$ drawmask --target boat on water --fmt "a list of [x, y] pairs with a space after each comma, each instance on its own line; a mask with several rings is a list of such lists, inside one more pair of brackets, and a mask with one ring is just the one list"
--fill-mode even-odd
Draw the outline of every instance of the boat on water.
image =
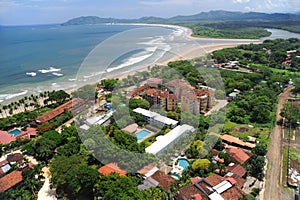
[[28, 76], [32, 76], [33, 77], [37, 75], [37, 73], [33, 72], [27, 72], [26, 75]]

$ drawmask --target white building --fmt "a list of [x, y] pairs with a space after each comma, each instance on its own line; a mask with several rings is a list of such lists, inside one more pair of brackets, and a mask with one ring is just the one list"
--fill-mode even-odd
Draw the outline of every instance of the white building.
[[147, 110], [146, 110], [142, 108], [137, 108], [133, 110], [133, 111], [140, 114], [144, 116], [147, 122], [155, 122], [163, 126], [171, 126], [171, 128], [177, 127], [178, 121], [171, 119], [154, 112]]
[[188, 133], [195, 131], [195, 128], [191, 126], [184, 124], [185, 125], [180, 125], [175, 128], [172, 130], [167, 134], [163, 136], [159, 136], [157, 137], [155, 142], [151, 145], [145, 149], [147, 153], [152, 153], [150, 154], [158, 155], [163, 151], [169, 147], [179, 139]]

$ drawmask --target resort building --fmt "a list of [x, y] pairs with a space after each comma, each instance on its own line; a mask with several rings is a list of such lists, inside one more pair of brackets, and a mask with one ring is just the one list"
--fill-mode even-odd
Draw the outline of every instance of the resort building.
[[4, 144], [2, 145], [8, 144], [13, 141], [17, 140], [17, 138], [24, 139], [29, 139], [33, 137], [36, 137], [38, 134], [35, 128], [33, 128], [27, 127], [25, 131], [22, 131], [18, 129], [14, 129], [14, 130], [8, 132], [6, 131], [0, 131], [0, 144]]
[[195, 114], [203, 113], [207, 111], [212, 108], [213, 104], [214, 94], [213, 90], [207, 87], [202, 89], [196, 89], [189, 84], [184, 80], [180, 79], [174, 79], [176, 80], [169, 81], [166, 85], [181, 101], [181, 110], [187, 112], [189, 112]]
[[175, 94], [170, 94], [170, 92], [166, 90], [165, 91], [156, 89], [148, 89], [145, 94], [145, 100], [147, 100], [150, 104], [152, 106], [160, 108], [160, 107], [165, 109], [167, 111], [173, 111], [177, 108], [178, 104], [178, 100]]
[[184, 124], [185, 125], [180, 125], [175, 128], [165, 135], [163, 136], [159, 136], [157, 137], [155, 142], [144, 150], [148, 153], [150, 153], [155, 155], [159, 155], [165, 150], [173, 144], [179, 139], [185, 135], [194, 131], [195, 131], [195, 128], [191, 126]]
[[213, 104], [214, 94], [213, 90], [207, 87], [203, 87], [200, 89], [196, 89], [186, 82], [185, 80], [179, 79], [172, 80], [163, 85], [167, 88], [163, 90], [161, 89], [162, 79], [152, 78], [147, 81], [147, 84], [138, 88], [129, 94], [129, 97], [132, 98], [139, 96], [144, 98], [146, 100], [153, 106], [164, 108], [167, 111], [174, 111], [177, 107], [179, 102], [181, 102], [181, 110], [187, 112], [195, 114], [204, 113], [212, 108]]
[[79, 110], [84, 106], [86, 102], [82, 99], [78, 98], [75, 98], [70, 101], [56, 108], [49, 112], [48, 112], [41, 116], [37, 118], [36, 119], [36, 123], [40, 124], [49, 122], [50, 121], [54, 119], [60, 115], [66, 112], [74, 112]]
[[133, 111], [140, 114], [144, 116], [145, 120], [149, 123], [156, 123], [161, 126], [169, 127], [173, 128], [177, 126], [178, 122], [178, 121], [171, 119], [154, 112], [141, 108], [137, 108], [133, 110]]

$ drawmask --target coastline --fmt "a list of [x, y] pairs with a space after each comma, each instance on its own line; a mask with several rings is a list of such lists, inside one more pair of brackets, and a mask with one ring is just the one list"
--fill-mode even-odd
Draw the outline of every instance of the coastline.
[[[143, 24], [117, 24], [120, 25], [128, 25], [145, 26], [162, 27], [171, 28], [175, 30], [180, 30], [182, 33], [184, 38], [197, 42], [197, 41], [206, 40], [213, 44], [201, 45], [194, 47], [189, 48], [185, 50], [179, 51], [176, 55], [165, 61], [154, 63], [149, 66], [160, 65], [166, 65], [170, 62], [178, 60], [188, 60], [196, 58], [220, 49], [233, 47], [237, 46], [241, 44], [255, 43], [259, 42], [258, 40], [228, 39], [204, 38], [192, 37], [193, 32], [192, 29], [185, 27], [176, 25], [158, 24]], [[114, 73], [110, 75], [109, 73], [106, 74], [105, 79], [114, 78], [122, 79], [127, 77], [128, 75], [132, 75], [139, 71], [148, 71], [148, 66], [138, 69], [131, 69], [130, 71], [116, 75]], [[6, 105], [12, 102], [14, 102], [23, 97], [31, 95], [31, 93], [29, 92], [24, 95], [20, 95], [10, 99], [6, 99], [2, 102], [0, 102], [1, 105]], [[70, 85], [63, 88], [58, 88], [55, 90], [64, 89], [67, 93], [71, 93], [78, 88], [82, 87], [82, 84], [75, 87]], [[95, 84], [95, 81], [88, 82], [85, 84]], [[224, 44], [224, 41], [229, 43]], [[219, 40], [219, 44], [214, 42], [218, 42]]]

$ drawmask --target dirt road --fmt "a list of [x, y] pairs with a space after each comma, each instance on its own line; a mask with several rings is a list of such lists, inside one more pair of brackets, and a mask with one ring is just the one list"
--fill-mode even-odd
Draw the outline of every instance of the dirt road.
[[[269, 163], [269, 169], [267, 173], [266, 180], [265, 188], [263, 198], [265, 200], [281, 200], [281, 180], [282, 158], [282, 130], [281, 126], [276, 124], [276, 125], [271, 135], [271, 140], [269, 150], [267, 156]], [[291, 87], [286, 90], [279, 96], [279, 100], [278, 107], [276, 115], [276, 119], [278, 122], [281, 118], [280, 113], [283, 107], [285, 102], [287, 101], [290, 96], [292, 88], [293, 87]]]

